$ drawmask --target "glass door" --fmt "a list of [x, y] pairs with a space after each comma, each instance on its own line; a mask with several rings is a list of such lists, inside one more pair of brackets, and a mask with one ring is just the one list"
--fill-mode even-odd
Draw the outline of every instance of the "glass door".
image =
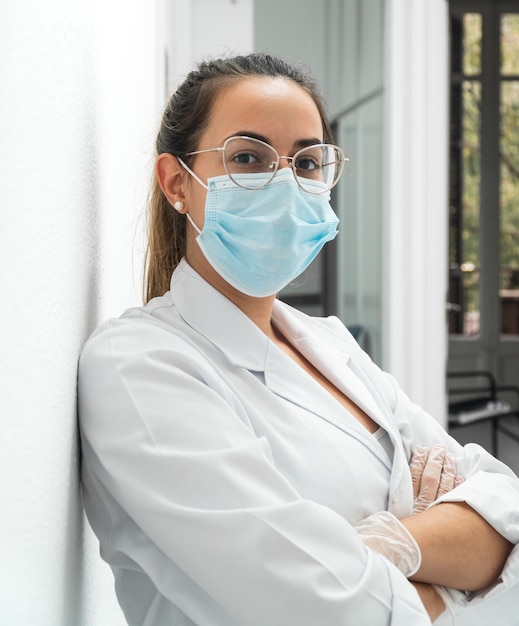
[[449, 265], [448, 323], [449, 329], [449, 370], [472, 369], [487, 369], [494, 373], [500, 382], [519, 384], [519, 2], [491, 2], [487, 1], [459, 2], [451, 0], [451, 115], [450, 138]]

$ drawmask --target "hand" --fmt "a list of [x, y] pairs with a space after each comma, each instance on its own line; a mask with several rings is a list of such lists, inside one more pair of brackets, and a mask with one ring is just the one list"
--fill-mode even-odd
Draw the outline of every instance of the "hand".
[[446, 606], [440, 595], [432, 585], [426, 583], [410, 582], [416, 589], [432, 623], [445, 611]]
[[423, 446], [418, 445], [413, 454], [410, 465], [411, 474], [413, 485], [413, 493], [414, 499], [413, 514], [426, 509], [438, 498], [448, 492], [463, 482], [463, 478], [456, 474], [456, 466], [454, 456], [446, 451], [445, 446], [437, 445], [430, 449]]
[[400, 569], [406, 577], [410, 577], [416, 573], [420, 567], [422, 558], [420, 549], [413, 537], [406, 528], [391, 512], [382, 511], [373, 514], [362, 520], [354, 526], [364, 544], [387, 559]]

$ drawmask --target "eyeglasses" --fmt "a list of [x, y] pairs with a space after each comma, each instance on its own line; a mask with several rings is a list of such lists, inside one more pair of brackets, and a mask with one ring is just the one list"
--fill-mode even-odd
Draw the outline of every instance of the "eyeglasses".
[[[330, 144], [317, 144], [304, 147], [292, 156], [280, 156], [272, 146], [258, 139], [242, 136], [234, 136], [227, 139], [221, 147], [190, 152], [185, 157], [210, 152], [221, 152], [223, 157], [223, 164], [228, 175], [235, 184], [243, 188], [254, 190], [266, 186], [274, 177], [279, 167], [280, 160], [284, 158], [288, 161], [299, 187], [308, 193], [317, 194], [326, 193], [336, 185], [340, 178], [345, 164], [348, 160], [340, 148]], [[255, 177], [250, 174], [268, 174], [268, 177]], [[184, 166], [201, 182], [199, 178], [181, 161]]]

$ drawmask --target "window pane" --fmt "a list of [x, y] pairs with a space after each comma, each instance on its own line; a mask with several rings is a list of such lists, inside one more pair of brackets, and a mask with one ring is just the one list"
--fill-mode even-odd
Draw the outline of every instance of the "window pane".
[[464, 105], [463, 142], [463, 200], [462, 245], [463, 249], [462, 262], [460, 266], [464, 291], [464, 303], [463, 334], [479, 334], [479, 256], [480, 202], [480, 126], [481, 84], [477, 81], [464, 81], [463, 86]]
[[465, 76], [481, 74], [481, 53], [482, 31], [482, 18], [480, 14], [474, 13], [466, 13], [463, 18], [463, 72]]
[[[450, 233], [450, 288], [449, 300], [452, 308], [450, 316], [450, 332], [454, 334], [479, 335], [479, 277], [480, 179], [480, 126], [481, 82], [465, 80], [462, 84], [462, 105], [461, 152], [457, 158], [455, 150], [452, 154], [455, 162], [451, 162], [451, 200]], [[458, 183], [454, 183], [454, 178], [458, 178]]]
[[501, 16], [501, 75], [512, 75], [519, 76], [519, 14], [505, 14]]
[[500, 243], [500, 289], [502, 312], [502, 332], [506, 334], [519, 334], [519, 132], [519, 81], [506, 81], [501, 84], [501, 120], [500, 175], [501, 232]]

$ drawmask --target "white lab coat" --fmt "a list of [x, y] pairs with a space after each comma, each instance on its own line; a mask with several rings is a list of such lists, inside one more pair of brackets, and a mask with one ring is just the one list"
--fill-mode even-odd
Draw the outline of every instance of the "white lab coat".
[[[372, 512], [387, 508], [400, 518], [412, 512], [412, 487], [408, 463], [415, 444], [445, 443], [458, 459], [458, 470], [467, 480], [441, 500], [466, 501], [513, 543], [519, 543], [519, 482], [512, 472], [476, 445], [458, 446], [429, 415], [410, 402], [392, 378], [378, 369], [336, 318], [311, 318], [276, 300], [273, 320], [299, 351], [381, 426], [374, 436], [260, 331], [241, 311], [214, 289], [183, 261], [173, 275], [169, 293], [104, 324], [88, 341], [81, 356], [79, 375], [79, 409], [83, 456], [84, 502], [89, 519], [100, 541], [102, 555], [113, 569], [119, 601], [131, 626], [342, 626], [422, 626], [430, 622], [414, 589], [396, 567], [363, 545], [351, 525]], [[500, 594], [495, 601], [476, 598], [477, 608], [462, 610], [458, 623], [485, 624], [499, 612], [499, 626], [519, 625], [519, 552], [516, 546], [503, 573], [501, 583], [486, 596]]]

